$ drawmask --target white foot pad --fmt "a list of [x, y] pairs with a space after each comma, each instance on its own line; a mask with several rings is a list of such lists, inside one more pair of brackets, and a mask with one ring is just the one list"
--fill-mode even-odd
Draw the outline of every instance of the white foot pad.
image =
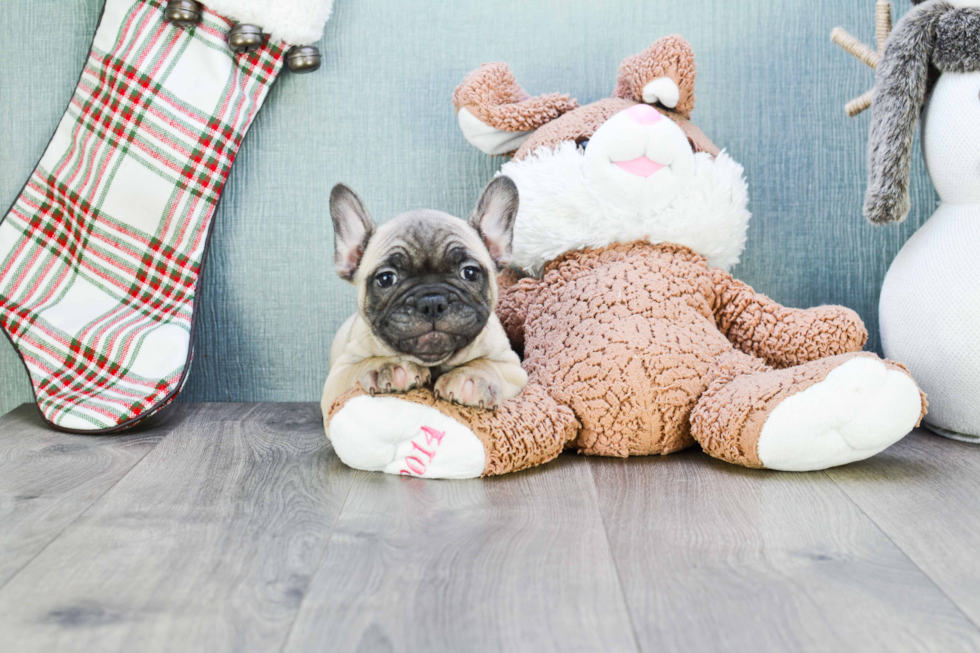
[[482, 475], [487, 460], [482, 442], [464, 425], [433, 408], [392, 397], [378, 397], [360, 396], [351, 400], [335, 414], [329, 425], [329, 435], [337, 454], [344, 463], [355, 469], [430, 478], [453, 479], [475, 478]]
[[899, 440], [913, 429], [920, 416], [922, 404], [919, 390], [908, 375], [887, 366], [879, 359], [860, 357], [851, 360], [830, 372], [824, 380], [790, 397], [778, 405], [763, 425], [758, 444], [758, 455], [766, 468], [789, 471], [807, 471], [824, 469], [865, 459], [879, 453]]

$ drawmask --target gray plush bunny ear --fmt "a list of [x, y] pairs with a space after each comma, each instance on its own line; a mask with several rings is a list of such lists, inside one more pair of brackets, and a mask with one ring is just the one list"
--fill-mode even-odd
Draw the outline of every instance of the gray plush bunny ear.
[[878, 66], [872, 108], [873, 113], [868, 147], [869, 181], [864, 207], [864, 215], [873, 223], [884, 223], [903, 220], [910, 211], [909, 183], [912, 147], [917, 120], [925, 100], [929, 78], [930, 64], [936, 40], [936, 25], [940, 16], [951, 8], [942, 0], [928, 0], [911, 10], [898, 24], [886, 43], [885, 52]]

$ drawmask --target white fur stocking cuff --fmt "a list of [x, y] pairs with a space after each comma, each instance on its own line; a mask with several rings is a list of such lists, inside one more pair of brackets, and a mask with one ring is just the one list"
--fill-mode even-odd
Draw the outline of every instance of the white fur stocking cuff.
[[325, 24], [331, 14], [333, 0], [203, 0], [203, 4], [214, 11], [239, 22], [257, 25], [272, 38], [284, 41], [290, 45], [307, 45], [315, 43], [322, 37]]

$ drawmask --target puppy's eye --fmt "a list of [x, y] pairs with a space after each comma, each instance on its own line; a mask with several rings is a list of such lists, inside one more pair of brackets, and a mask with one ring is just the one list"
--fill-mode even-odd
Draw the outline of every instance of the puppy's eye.
[[481, 271], [478, 267], [472, 266], [467, 266], [462, 269], [461, 273], [461, 277], [465, 280], [471, 282], [478, 281]]
[[388, 271], [387, 271], [376, 274], [375, 280], [378, 286], [382, 288], [387, 288], [393, 286], [397, 280], [397, 276], [394, 272]]

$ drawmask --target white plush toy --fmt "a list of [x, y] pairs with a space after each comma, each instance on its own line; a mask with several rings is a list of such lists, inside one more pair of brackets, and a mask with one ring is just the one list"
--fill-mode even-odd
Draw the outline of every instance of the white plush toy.
[[885, 279], [880, 300], [880, 329], [885, 355], [908, 366], [930, 400], [925, 425], [937, 434], [980, 444], [980, 236], [980, 0], [912, 0], [917, 6], [896, 25], [878, 62], [869, 148], [869, 182], [864, 213], [875, 224], [902, 220], [910, 213], [909, 182], [911, 153], [916, 121], [923, 110], [923, 148], [928, 169], [942, 203], [935, 214], [914, 234], [895, 259]]

